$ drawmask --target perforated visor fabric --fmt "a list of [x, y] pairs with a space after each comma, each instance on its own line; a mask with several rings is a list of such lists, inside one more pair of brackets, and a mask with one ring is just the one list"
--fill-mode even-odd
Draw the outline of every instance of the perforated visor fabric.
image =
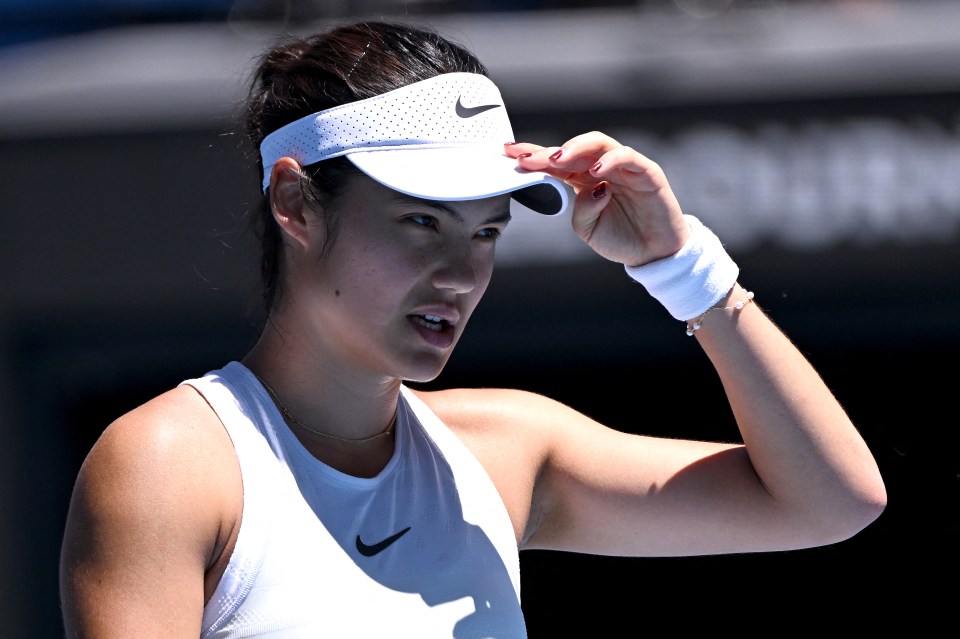
[[264, 174], [263, 189], [269, 187], [270, 169], [279, 158], [288, 156], [307, 166], [332, 157], [345, 156], [369, 176], [394, 190], [426, 199], [449, 200], [473, 199], [514, 192], [535, 185], [546, 185], [553, 189], [555, 195], [534, 197], [518, 195], [516, 201], [536, 212], [551, 215], [562, 213], [573, 200], [573, 192], [566, 184], [544, 173], [523, 171], [503, 151], [503, 145], [515, 138], [499, 91], [491, 79], [479, 74], [451, 73], [424, 80], [372, 98], [343, 105], [302, 118], [268, 135], [261, 145]]

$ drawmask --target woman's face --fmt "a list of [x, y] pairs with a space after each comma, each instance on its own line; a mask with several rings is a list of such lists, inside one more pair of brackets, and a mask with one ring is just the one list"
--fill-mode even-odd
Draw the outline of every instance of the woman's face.
[[357, 367], [358, 371], [423, 382], [435, 378], [445, 365], [468, 320], [485, 291], [491, 277], [497, 240], [510, 219], [508, 194], [480, 200], [441, 202], [421, 200], [400, 194], [363, 175], [352, 177], [343, 195], [329, 205], [340, 220], [334, 244], [325, 256], [318, 252], [307, 259], [297, 289], [307, 294], [296, 296], [307, 308], [307, 320], [328, 354], [339, 360], [337, 365]]

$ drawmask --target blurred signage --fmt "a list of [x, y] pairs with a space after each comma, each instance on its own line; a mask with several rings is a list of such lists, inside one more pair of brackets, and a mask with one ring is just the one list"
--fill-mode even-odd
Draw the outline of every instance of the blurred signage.
[[[693, 124], [670, 138], [639, 129], [608, 130], [609, 134], [661, 164], [684, 210], [704, 220], [732, 249], [749, 249], [764, 241], [802, 250], [819, 250], [841, 242], [864, 245], [891, 242], [926, 244], [953, 241], [960, 230], [960, 108], [956, 122], [951, 127], [924, 117], [905, 119], [877, 117], [834, 120], [811, 119], [794, 125], [770, 121], [747, 130], [729, 125], [704, 122]], [[594, 258], [592, 252], [570, 237], [569, 221], [536, 219], [516, 215], [497, 255], [503, 263], [514, 264]], [[549, 133], [530, 138], [555, 139]]]

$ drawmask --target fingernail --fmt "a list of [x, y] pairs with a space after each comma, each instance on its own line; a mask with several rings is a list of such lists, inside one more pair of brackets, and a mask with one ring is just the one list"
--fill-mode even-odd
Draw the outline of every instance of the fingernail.
[[593, 198], [598, 199], [602, 199], [606, 195], [607, 189], [605, 182], [600, 182], [593, 188], [592, 193]]
[[515, 157], [518, 159], [530, 157], [532, 156], [532, 153], [522, 153]]
[[510, 141], [505, 143], [505, 146], [510, 146], [515, 145], [518, 143], [514, 141]]
[[561, 148], [555, 152], [551, 155], [549, 157], [550, 160], [555, 161], [559, 159], [562, 155], [563, 153], [563, 149]]
[[599, 161], [591, 167], [590, 171], [594, 173], [598, 172], [601, 168], [603, 163]]

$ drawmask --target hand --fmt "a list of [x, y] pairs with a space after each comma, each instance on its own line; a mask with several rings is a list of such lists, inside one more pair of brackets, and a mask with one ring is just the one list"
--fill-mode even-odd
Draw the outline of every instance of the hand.
[[559, 147], [547, 147], [526, 143], [516, 143], [505, 146], [506, 154], [517, 159], [523, 169], [544, 171], [568, 183], [577, 193], [572, 218], [573, 230], [596, 252], [604, 258], [631, 266], [640, 265], [671, 255], [681, 248], [689, 233], [679, 205], [660, 166], [645, 156], [602, 133], [594, 131], [574, 137]]

